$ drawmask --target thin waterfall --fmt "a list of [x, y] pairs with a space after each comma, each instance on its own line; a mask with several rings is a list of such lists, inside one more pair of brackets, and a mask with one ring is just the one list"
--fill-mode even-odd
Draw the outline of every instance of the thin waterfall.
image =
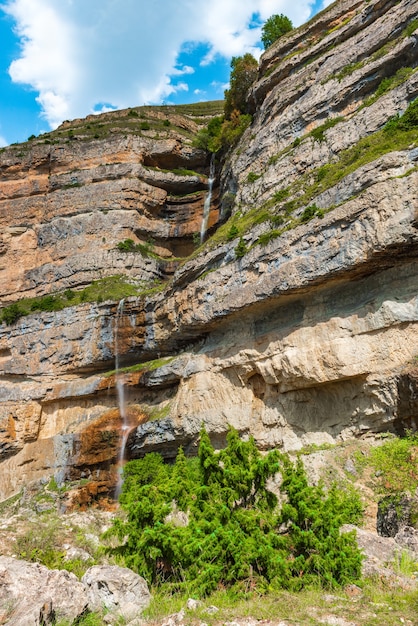
[[124, 376], [120, 371], [120, 357], [119, 336], [124, 309], [124, 299], [121, 299], [118, 305], [116, 316], [115, 333], [115, 377], [119, 411], [122, 422], [121, 429], [121, 440], [117, 462], [118, 474], [118, 478], [115, 493], [116, 500], [121, 493], [122, 483], [122, 473], [127, 442], [130, 429], [127, 416], [125, 392], [124, 380]]
[[215, 153], [212, 153], [210, 164], [210, 169], [208, 183], [208, 192], [204, 202], [203, 217], [200, 232], [200, 243], [203, 243], [207, 229], [210, 211], [212, 195], [213, 185], [215, 178]]

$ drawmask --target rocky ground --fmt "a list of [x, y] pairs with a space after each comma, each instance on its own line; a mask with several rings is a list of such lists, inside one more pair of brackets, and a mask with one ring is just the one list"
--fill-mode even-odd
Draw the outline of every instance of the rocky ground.
[[[365, 555], [363, 570], [366, 582], [329, 593], [311, 590], [297, 594], [285, 593], [250, 594], [245, 599], [234, 597], [222, 590], [204, 601], [197, 601], [186, 594], [181, 597], [170, 597], [152, 589], [154, 596], [145, 612], [144, 607], [149, 601], [146, 584], [135, 575], [126, 571], [103, 551], [103, 535], [118, 512], [116, 506], [108, 501], [107, 507], [68, 511], [67, 504], [71, 499], [71, 485], [58, 488], [54, 482], [30, 485], [18, 496], [2, 504], [0, 511], [0, 624], [23, 626], [54, 623], [51, 616], [61, 614], [70, 623], [78, 618], [88, 605], [93, 613], [79, 624], [140, 624], [174, 626], [221, 626], [281, 626], [312, 625], [359, 626], [379, 624], [417, 624], [418, 598], [418, 531], [405, 527], [393, 537], [382, 537], [376, 533], [378, 489], [382, 477], [361, 464], [361, 457], [366, 457], [371, 447], [381, 443], [381, 439], [369, 438], [323, 449], [307, 449], [303, 457], [311, 480], [337, 481], [353, 484], [360, 491], [365, 508], [364, 527], [356, 529], [358, 542]], [[91, 588], [102, 590], [98, 601]], [[108, 607], [105, 616], [98, 610], [104, 605]], [[43, 562], [48, 568], [35, 563], [27, 564], [30, 560]]]

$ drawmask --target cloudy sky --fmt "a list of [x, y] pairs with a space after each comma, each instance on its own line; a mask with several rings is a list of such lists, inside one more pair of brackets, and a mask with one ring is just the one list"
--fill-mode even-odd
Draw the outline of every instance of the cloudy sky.
[[271, 14], [284, 13], [297, 26], [305, 22], [318, 11], [330, 4], [332, 0], [0, 0], [0, 145], [26, 140], [31, 135], [48, 131], [66, 119], [86, 116], [91, 112], [146, 104], [195, 102], [201, 100], [221, 99], [229, 77], [231, 57], [249, 52], [258, 57], [261, 51], [260, 34], [261, 25]]

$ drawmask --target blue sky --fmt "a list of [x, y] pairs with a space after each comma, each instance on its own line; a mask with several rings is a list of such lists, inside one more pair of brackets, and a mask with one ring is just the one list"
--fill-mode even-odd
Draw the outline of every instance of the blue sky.
[[157, 103], [175, 104], [222, 98], [229, 79], [231, 57], [250, 52], [258, 57], [261, 52], [260, 27], [271, 14], [284, 13], [297, 26], [305, 22], [318, 11], [330, 4], [332, 0], [163, 0], [46, 0], [0, 0], [0, 146], [22, 141], [56, 127], [64, 120], [85, 116], [95, 111]]

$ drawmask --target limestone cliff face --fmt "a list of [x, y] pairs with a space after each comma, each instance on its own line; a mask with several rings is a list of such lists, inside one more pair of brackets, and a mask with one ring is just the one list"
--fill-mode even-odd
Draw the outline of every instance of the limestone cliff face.
[[203, 151], [195, 149], [180, 136], [168, 130], [164, 139], [136, 135], [122, 136], [118, 133], [105, 139], [82, 140], [73, 135], [65, 142], [43, 144], [42, 140], [4, 150], [0, 156], [0, 292], [3, 305], [20, 297], [32, 297], [79, 286], [110, 275], [122, 274], [148, 281], [159, 276], [163, 268], [150, 257], [145, 258], [139, 254], [128, 255], [117, 248], [117, 244], [129, 239], [138, 244], [152, 242], [153, 251], [166, 258], [188, 254], [193, 248], [193, 233], [199, 233], [207, 182], [207, 156]]
[[[180, 444], [192, 453], [203, 422], [217, 445], [222, 445], [229, 424], [254, 437], [261, 448], [281, 447], [293, 449], [381, 431], [416, 427], [418, 410], [418, 137], [416, 125], [403, 144], [400, 137], [384, 147], [383, 127], [392, 116], [401, 115], [418, 95], [418, 19], [416, 2], [342, 0], [268, 49], [261, 59], [259, 78], [249, 95], [254, 114], [252, 125], [225, 160], [211, 207], [209, 240], [184, 262], [162, 260], [191, 253], [194, 233], [199, 232], [207, 189], [208, 159], [182, 136], [149, 137], [114, 134], [113, 138], [72, 141], [62, 147], [38, 144], [19, 158], [12, 147], [2, 153], [3, 242], [2, 297], [4, 303], [26, 296], [83, 286], [99, 275], [126, 274], [138, 282], [170, 277], [163, 292], [125, 299], [123, 315], [117, 315], [117, 302], [84, 303], [61, 311], [32, 314], [0, 329], [0, 443], [3, 498], [17, 491], [27, 480], [55, 474], [58, 479], [95, 477], [104, 493], [115, 480], [115, 466], [121, 439], [114, 364], [115, 347], [126, 370], [123, 374], [131, 432], [127, 447], [130, 458], [155, 449], [172, 458]], [[142, 244], [151, 236], [157, 257], [118, 251], [116, 244], [129, 237]], [[194, 122], [182, 116], [191, 133]], [[215, 233], [218, 217], [225, 222]]]

